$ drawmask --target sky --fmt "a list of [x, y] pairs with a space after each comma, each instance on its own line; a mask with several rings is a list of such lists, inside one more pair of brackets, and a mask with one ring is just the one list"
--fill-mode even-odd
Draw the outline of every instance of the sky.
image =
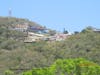
[[69, 32], [80, 31], [88, 26], [92, 26], [96, 28], [100, 28], [100, 0], [1, 0], [0, 3], [0, 16], [8, 16], [8, 12], [10, 7], [12, 11], [12, 17], [15, 17], [28, 19], [48, 28], [50, 28], [61, 32], [65, 29], [64, 28]]

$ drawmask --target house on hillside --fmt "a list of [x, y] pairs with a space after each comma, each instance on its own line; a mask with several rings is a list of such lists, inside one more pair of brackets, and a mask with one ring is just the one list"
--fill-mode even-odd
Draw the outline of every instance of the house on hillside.
[[50, 36], [49, 39], [51, 41], [62, 41], [66, 39], [71, 35], [69, 34], [58, 33], [58, 34], [53, 35], [55, 36]]
[[96, 28], [92, 30], [95, 32], [96, 32], [100, 33], [100, 29], [96, 29]]
[[28, 29], [28, 31], [33, 32], [39, 33], [43, 33], [45, 30], [45, 28], [36, 26], [29, 26]]
[[28, 32], [27, 34], [27, 38], [26, 36], [24, 42], [35, 42], [41, 40], [44, 36], [45, 38], [45, 36], [41, 34], [37, 34], [32, 32]]
[[56, 41], [62, 41], [66, 39], [70, 36], [69, 34], [65, 34], [61, 33], [62, 34], [58, 34], [54, 35], [56, 36]]
[[21, 24], [16, 24], [14, 28], [13, 29], [13, 30], [22, 31], [22, 32], [27, 31], [28, 27], [29, 27], [28, 24], [29, 23], [25, 23]]

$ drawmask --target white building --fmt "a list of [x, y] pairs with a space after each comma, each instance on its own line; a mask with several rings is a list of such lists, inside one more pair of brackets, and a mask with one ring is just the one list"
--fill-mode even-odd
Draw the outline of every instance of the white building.
[[52, 36], [49, 37], [50, 41], [62, 41], [66, 39], [71, 35], [69, 34], [57, 33], [59, 34], [54, 34], [56, 35]]
[[22, 32], [27, 30], [29, 26], [28, 27], [28, 23], [22, 23], [24, 24], [19, 24], [15, 25], [14, 30], [21, 31], [22, 31]]
[[32, 32], [28, 32], [27, 37], [26, 36], [24, 42], [35, 42], [40, 40], [41, 38], [45, 37], [45, 36], [41, 34], [37, 34]]

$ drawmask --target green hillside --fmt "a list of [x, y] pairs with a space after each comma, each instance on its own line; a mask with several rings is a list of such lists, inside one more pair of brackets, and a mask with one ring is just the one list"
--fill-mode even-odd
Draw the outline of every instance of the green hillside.
[[[13, 75], [17, 75], [22, 72], [23, 72], [24, 69], [27, 69], [30, 70], [28, 69], [47, 67], [54, 63], [57, 59], [64, 59], [73, 58], [77, 58], [81, 57], [94, 62], [100, 65], [100, 33], [97, 33], [91, 30], [86, 29], [84, 30], [80, 33], [71, 35], [71, 36], [64, 41], [56, 42], [45, 41], [41, 41], [34, 43], [25, 43], [19, 39], [23, 39], [24, 33], [22, 32], [9, 30], [8, 27], [9, 29], [8, 25], [11, 26], [17, 23], [26, 22], [33, 23], [30, 25], [33, 25], [40, 26], [36, 24], [36, 23], [28, 21], [29, 20], [14, 18], [10, 18], [8, 21], [8, 18], [1, 17], [0, 20], [0, 75], [4, 75], [5, 71], [6, 71], [10, 69], [23, 69], [19, 73], [19, 71], [13, 70], [16, 74]], [[17, 38], [19, 40], [14, 40]]]
[[[16, 54], [18, 51], [19, 50], [23, 50], [21, 51], [25, 50], [25, 45], [23, 41], [24, 37], [25, 35], [26, 37], [26, 33], [24, 32], [13, 30], [10, 29], [14, 27], [18, 24], [22, 24], [27, 23], [29, 26], [42, 27], [42, 26], [34, 22], [32, 22], [26, 19], [23, 19], [11, 17], [10, 18], [8, 17], [0, 17], [0, 75], [3, 75], [1, 74], [5, 71], [4, 70], [8, 68], [8, 65], [10, 68], [11, 65], [14, 66], [14, 62], [16, 62], [17, 64], [16, 58], [17, 56], [13, 58], [13, 54], [12, 56], [13, 52], [12, 54], [13, 51], [17, 51]], [[22, 55], [18, 55], [18, 57], [20, 56]]]

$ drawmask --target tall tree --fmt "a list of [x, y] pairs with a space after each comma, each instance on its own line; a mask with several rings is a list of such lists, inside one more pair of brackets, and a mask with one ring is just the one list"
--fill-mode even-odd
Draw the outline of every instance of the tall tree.
[[64, 28], [63, 32], [64, 34], [68, 34], [68, 31]]

